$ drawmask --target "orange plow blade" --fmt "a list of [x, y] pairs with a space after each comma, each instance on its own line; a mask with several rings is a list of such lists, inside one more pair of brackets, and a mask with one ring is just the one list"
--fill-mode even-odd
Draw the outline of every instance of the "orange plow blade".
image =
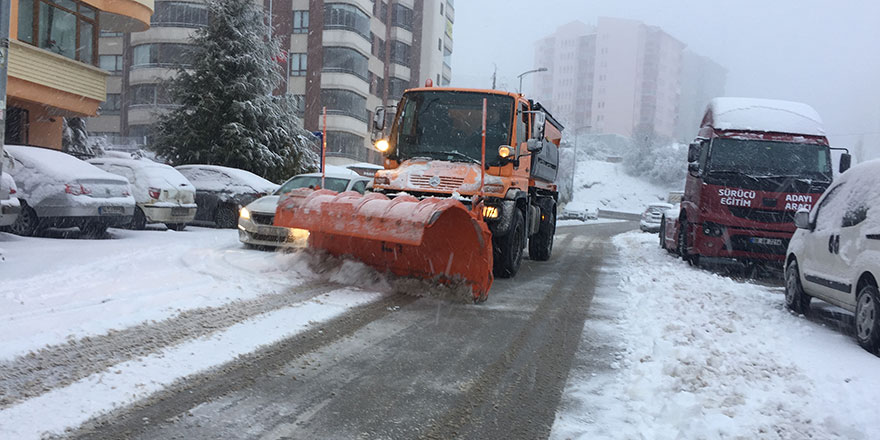
[[472, 212], [457, 200], [434, 198], [420, 200], [408, 195], [399, 196], [392, 200], [382, 194], [372, 193], [364, 195], [354, 192], [337, 193], [332, 191], [302, 189], [291, 192], [281, 199], [276, 212], [275, 225], [309, 231], [309, 244], [310, 248], [323, 249], [335, 256], [349, 256], [383, 272], [390, 272], [398, 276], [419, 278], [452, 285], [464, 282], [471, 288], [475, 301], [485, 300], [492, 283], [492, 251], [491, 234], [479, 214]]

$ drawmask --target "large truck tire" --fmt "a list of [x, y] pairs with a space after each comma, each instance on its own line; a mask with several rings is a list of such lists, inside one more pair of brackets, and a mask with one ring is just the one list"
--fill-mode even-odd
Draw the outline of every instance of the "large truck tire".
[[508, 233], [501, 237], [493, 239], [493, 272], [496, 278], [510, 278], [516, 275], [520, 267], [522, 260], [524, 244], [524, 234], [525, 222], [522, 210], [516, 209], [512, 217], [512, 221]]
[[540, 222], [539, 231], [529, 239], [529, 256], [531, 260], [540, 261], [547, 261], [551, 257], [556, 226], [556, 207], [553, 199], [541, 199], [538, 204], [541, 210], [541, 214], [545, 218]]

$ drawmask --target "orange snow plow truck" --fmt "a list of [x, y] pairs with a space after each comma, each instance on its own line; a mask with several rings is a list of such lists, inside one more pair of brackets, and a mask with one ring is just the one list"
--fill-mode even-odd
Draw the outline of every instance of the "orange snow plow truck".
[[327, 250], [332, 255], [353, 257], [379, 270], [402, 276], [420, 278], [449, 285], [469, 285], [475, 302], [484, 302], [495, 276], [512, 277], [518, 272], [526, 245], [532, 260], [544, 261], [550, 258], [556, 226], [558, 148], [563, 127], [539, 104], [520, 95], [501, 91], [426, 87], [405, 91], [388, 131], [384, 108], [376, 109], [373, 131], [387, 135], [376, 141], [376, 148], [385, 155], [384, 169], [376, 172], [372, 193], [365, 195], [349, 192], [339, 194], [325, 190], [302, 190], [286, 195], [278, 204], [275, 225], [309, 231], [309, 247]]

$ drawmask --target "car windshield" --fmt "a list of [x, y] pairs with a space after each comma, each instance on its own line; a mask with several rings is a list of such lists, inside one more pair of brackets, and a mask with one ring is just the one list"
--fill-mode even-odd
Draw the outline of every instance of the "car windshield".
[[[296, 176], [283, 184], [274, 194], [279, 195], [284, 194], [298, 188], [306, 188], [310, 187], [315, 188], [321, 187], [321, 176]], [[334, 191], [339, 192], [345, 191], [349, 183], [349, 179], [325, 177], [323, 188]]]
[[831, 180], [832, 171], [829, 146], [812, 144], [753, 140], [721, 138], [716, 138], [711, 145], [707, 168], [709, 175], [734, 172], [756, 177], [774, 176], [799, 177], [822, 180]]
[[[426, 157], [451, 161], [479, 163], [481, 159], [482, 137], [482, 117], [483, 99], [487, 100], [487, 122], [486, 145], [487, 151], [495, 151], [500, 145], [509, 145], [511, 133], [513, 98], [503, 95], [463, 92], [439, 91], [409, 92], [400, 104], [402, 108], [400, 117], [392, 129], [391, 143], [397, 157], [404, 159], [416, 157]], [[487, 154], [487, 162], [494, 165], [499, 159], [496, 154]]]

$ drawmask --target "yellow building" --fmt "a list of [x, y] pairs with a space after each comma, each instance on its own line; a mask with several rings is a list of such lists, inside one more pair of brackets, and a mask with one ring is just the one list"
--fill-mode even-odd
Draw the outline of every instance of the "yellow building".
[[10, 39], [7, 96], [6, 143], [33, 145], [61, 149], [62, 117], [95, 117], [99, 105], [106, 99], [106, 81], [108, 73], [98, 68], [98, 39], [100, 31], [119, 32], [136, 32], [148, 29], [154, 6], [153, 0], [11, 0]]

